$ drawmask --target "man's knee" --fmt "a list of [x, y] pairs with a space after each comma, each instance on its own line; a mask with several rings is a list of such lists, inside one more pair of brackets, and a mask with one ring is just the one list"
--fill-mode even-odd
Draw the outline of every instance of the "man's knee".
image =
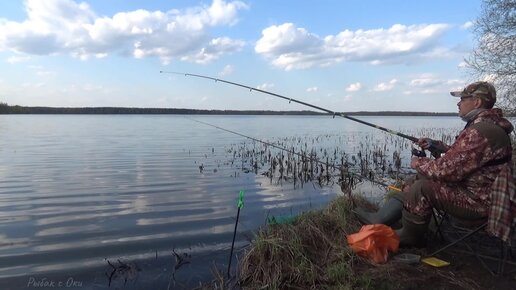
[[424, 179], [419, 179], [414, 181], [414, 182], [410, 187], [408, 191], [405, 196], [405, 202], [411, 204], [416, 204], [420, 202], [422, 198], [426, 198], [428, 201], [432, 200], [435, 193], [433, 189], [433, 186], [430, 180]]
[[457, 199], [457, 192], [455, 195], [451, 195], [445, 191], [441, 192], [441, 188], [437, 184], [430, 180], [426, 179], [421, 179], [415, 181], [410, 188], [405, 197], [405, 206], [409, 211], [416, 208], [435, 208], [446, 212], [455, 217], [463, 219], [477, 219], [485, 217], [487, 215], [481, 211], [484, 209], [481, 204], [476, 207], [464, 205], [460, 205]]

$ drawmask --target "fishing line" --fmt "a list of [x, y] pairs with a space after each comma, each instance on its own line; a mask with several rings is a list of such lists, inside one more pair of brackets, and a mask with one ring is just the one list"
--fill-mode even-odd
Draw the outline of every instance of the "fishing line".
[[[198, 120], [193, 118], [185, 117], [185, 118], [195, 122], [209, 126], [220, 130], [240, 136], [272, 147], [292, 154], [297, 156], [303, 158], [307, 159], [316, 163], [322, 164], [337, 170], [342, 171], [343, 167], [332, 164], [304, 154], [295, 151], [269, 142], [265, 141], [231, 130], [215, 125]], [[395, 189], [395, 187], [376, 180], [370, 178], [357, 173], [352, 172], [345, 170], [349, 174], [367, 180], [371, 182], [388, 188]]]

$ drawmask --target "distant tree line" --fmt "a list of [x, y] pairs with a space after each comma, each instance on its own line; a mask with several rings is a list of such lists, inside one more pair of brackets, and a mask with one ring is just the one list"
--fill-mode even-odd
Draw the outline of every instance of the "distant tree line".
[[[177, 108], [137, 108], [115, 107], [79, 107], [75, 108], [69, 107], [31, 107], [15, 105], [11, 106], [0, 101], [0, 114], [188, 114], [211, 115], [326, 115], [326, 113], [317, 112], [305, 110], [301, 111], [281, 111], [259, 110], [204, 110]], [[341, 112], [347, 115], [376, 116], [456, 116], [456, 113], [417, 112], [389, 111], [371, 112], [361, 111], [359, 112]]]
[[1, 102], [0, 103], [0, 114], [5, 114], [9, 113], [10, 108], [7, 103]]

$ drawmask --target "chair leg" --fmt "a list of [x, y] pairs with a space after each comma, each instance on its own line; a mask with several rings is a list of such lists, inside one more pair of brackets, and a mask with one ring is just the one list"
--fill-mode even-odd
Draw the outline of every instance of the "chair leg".
[[[498, 259], [490, 257], [494, 259], [498, 260], [497, 271], [490, 270], [492, 269], [484, 262], [483, 258], [490, 258], [488, 257], [480, 257], [471, 247], [468, 243], [463, 243], [468, 249], [475, 257], [481, 264], [491, 275], [499, 277], [504, 275], [505, 267], [509, 254], [510, 249], [508, 242], [501, 241], [500, 248], [500, 255]], [[433, 256], [457, 244], [458, 243], [463, 241], [474, 234], [486, 227], [487, 222], [479, 227], [460, 238], [442, 248], [435, 251], [427, 256]]]
[[[445, 213], [441, 216], [441, 220], [439, 220], [435, 211], [435, 209], [432, 210], [432, 215], [436, 225], [437, 231], [441, 239], [441, 241], [444, 241], [445, 239], [443, 233], [442, 235], [441, 226], [443, 224], [444, 220], [446, 217], [446, 213]], [[435, 238], [435, 233], [434, 236]]]
[[462, 237], [449, 244], [442, 248], [437, 250], [427, 256], [433, 256], [447, 249], [464, 240], [469, 237], [478, 232], [487, 226], [487, 223], [485, 223], [483, 224], [474, 230], [470, 232]]
[[464, 243], [464, 245], [468, 248], [469, 252], [475, 256], [475, 257], [480, 263], [484, 268], [485, 269], [493, 276], [497, 276], [497, 272], [494, 272], [486, 263], [480, 255], [475, 252], [468, 243]]

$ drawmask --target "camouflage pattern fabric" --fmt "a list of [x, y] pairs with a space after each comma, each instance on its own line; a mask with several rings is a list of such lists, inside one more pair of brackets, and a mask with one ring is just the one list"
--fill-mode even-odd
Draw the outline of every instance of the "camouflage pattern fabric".
[[456, 184], [450, 184], [428, 179], [424, 177], [418, 177], [409, 188], [409, 191], [405, 194], [404, 203], [405, 209], [416, 216], [426, 219], [430, 218], [432, 208], [436, 208], [445, 211], [458, 218], [470, 220], [488, 217], [488, 205], [476, 201], [471, 197], [472, 195], [468, 190]]
[[[510, 232], [511, 223], [515, 218], [514, 206], [516, 201], [514, 195], [514, 184], [512, 168], [512, 161], [493, 165], [488, 163], [497, 160], [502, 160], [512, 156], [512, 147], [508, 136], [513, 130], [513, 126], [508, 120], [504, 118], [500, 109], [490, 109], [480, 113], [467, 124], [457, 137], [455, 143], [448, 147], [448, 151], [440, 159], [432, 159], [424, 157], [418, 158], [412, 164], [419, 174], [425, 177], [425, 182], [417, 181], [409, 188], [405, 202], [406, 210], [421, 217], [430, 215], [432, 207], [455, 206], [480, 216], [489, 216], [488, 229], [490, 233], [503, 239], [507, 238]], [[484, 129], [494, 124], [494, 126], [489, 127], [502, 130]], [[493, 221], [495, 217], [497, 221]]]

